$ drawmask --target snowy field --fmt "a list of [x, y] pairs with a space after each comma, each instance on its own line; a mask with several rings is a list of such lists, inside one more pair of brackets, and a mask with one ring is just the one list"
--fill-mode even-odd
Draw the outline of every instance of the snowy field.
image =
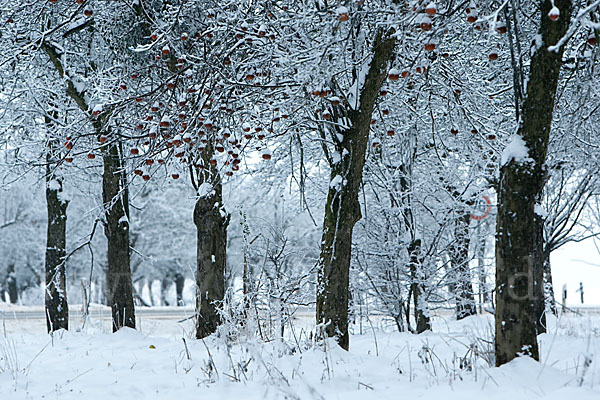
[[141, 317], [139, 331], [124, 329], [115, 334], [108, 333], [108, 320], [100, 319], [97, 310], [81, 332], [61, 331], [52, 336], [45, 334], [43, 320], [35, 319], [24, 320], [11, 318], [10, 312], [5, 313], [0, 341], [0, 399], [270, 399], [470, 399], [600, 399], [600, 314], [568, 314], [550, 322], [550, 333], [539, 336], [543, 360], [539, 363], [527, 358], [520, 358], [500, 368], [490, 368], [492, 320], [490, 315], [472, 317], [460, 323], [441, 316], [434, 319], [434, 332], [418, 335], [396, 332], [383, 320], [363, 321], [363, 334], [358, 334], [359, 326], [354, 326], [350, 352], [342, 351], [330, 342], [314, 344], [307, 329], [311, 320], [305, 312], [296, 319], [284, 342], [277, 340], [266, 343], [258, 337], [244, 333], [216, 335], [204, 341], [194, 340], [192, 320], [177, 322], [176, 318]]

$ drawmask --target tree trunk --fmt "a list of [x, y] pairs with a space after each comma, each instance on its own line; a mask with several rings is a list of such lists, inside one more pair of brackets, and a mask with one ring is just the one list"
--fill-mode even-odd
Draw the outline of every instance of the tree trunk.
[[544, 0], [541, 5], [540, 48], [535, 51], [531, 59], [529, 77], [517, 137], [523, 141], [528, 151], [528, 158], [521, 160], [510, 159], [500, 168], [496, 245], [496, 282], [497, 302], [495, 318], [496, 331], [495, 340], [496, 363], [499, 367], [523, 353], [539, 360], [539, 353], [536, 335], [536, 319], [533, 282], [535, 275], [536, 228], [534, 206], [544, 186], [546, 172], [545, 165], [555, 98], [562, 58], [562, 50], [553, 52], [547, 50], [547, 46], [555, 44], [565, 33], [569, 25], [572, 4], [570, 0], [555, 0], [554, 4], [560, 9], [560, 18], [556, 21], [549, 20], [548, 13], [552, 7], [551, 0]]
[[175, 282], [176, 292], [177, 306], [182, 306], [183, 304], [183, 292], [185, 280], [184, 276], [180, 273], [175, 273]]
[[456, 304], [456, 313], [457, 321], [476, 314], [476, 309], [473, 288], [471, 273], [469, 266], [469, 247], [470, 241], [469, 232], [470, 214], [465, 210], [461, 210], [455, 224], [454, 244], [451, 250], [453, 267], [456, 279], [455, 278], [454, 292]]
[[62, 198], [63, 188], [62, 178], [58, 177], [54, 174], [57, 159], [55, 155], [57, 144], [55, 139], [50, 139], [48, 146], [46, 174], [47, 228], [47, 236], [45, 256], [45, 304], [47, 327], [48, 333], [61, 329], [68, 329], [68, 309], [66, 287], [65, 259], [66, 253], [66, 230], [68, 201]]
[[16, 304], [18, 300], [18, 293], [16, 276], [15, 265], [10, 263], [8, 266], [6, 284], [8, 294], [9, 302], [13, 304]]
[[154, 294], [153, 293], [152, 287], [153, 281], [151, 280], [147, 280], [146, 283], [148, 290], [149, 295], [150, 303], [151, 306], [155, 306]]
[[161, 305], [164, 306], [169, 306], [170, 304], [168, 300], [167, 299], [167, 292], [169, 287], [170, 281], [167, 277], [163, 277], [161, 280], [161, 289], [160, 293], [161, 299]]
[[419, 334], [431, 329], [431, 323], [426, 300], [422, 296], [424, 291], [423, 280], [424, 280], [421, 260], [419, 256], [421, 245], [421, 240], [417, 239], [411, 242], [408, 249], [410, 260], [409, 268], [411, 277], [411, 291], [413, 296], [414, 310], [414, 315], [416, 326], [416, 333]]
[[117, 141], [110, 144], [104, 149], [103, 198], [106, 219], [105, 232], [108, 243], [107, 257], [108, 261], [107, 276], [107, 302], [112, 311], [113, 333], [123, 327], [135, 328], [135, 314], [133, 298], [133, 288], [130, 267], [129, 219], [128, 190], [123, 162], [121, 143]]
[[243, 292], [244, 312], [244, 316], [247, 317], [248, 316], [248, 312], [251, 306], [251, 296], [253, 296], [253, 272], [248, 259], [248, 249], [250, 244], [248, 236], [250, 232], [245, 213], [242, 213], [243, 229], [244, 244], [243, 251]]
[[487, 277], [485, 267], [485, 261], [484, 261], [486, 246], [486, 240], [484, 236], [480, 238], [478, 234], [477, 254], [478, 262], [478, 272], [479, 284], [478, 282], [479, 291], [480, 313], [483, 313], [483, 304], [486, 304], [490, 302], [490, 294], [487, 287]]
[[330, 182], [323, 225], [322, 244], [319, 264], [316, 313], [317, 324], [325, 324], [325, 333], [330, 337], [336, 337], [337, 343], [346, 350], [349, 348], [348, 323], [348, 307], [349, 275], [353, 226], [362, 217], [358, 198], [360, 189], [373, 109], [382, 84], [386, 77], [388, 65], [392, 59], [395, 40], [391, 38], [383, 39], [383, 32], [379, 30], [374, 45], [374, 54], [360, 96], [360, 106], [357, 110], [348, 109], [347, 116], [351, 123], [351, 128], [332, 135], [335, 145], [335, 150], [341, 160], [331, 163]]
[[[98, 289], [97, 292], [98, 302], [103, 305], [108, 305], [107, 296], [106, 283], [106, 279], [100, 279], [97, 281], [97, 285]], [[107, 271], [107, 269], [104, 270]], [[107, 276], [107, 274], [104, 275]]]
[[526, 171], [527, 166], [514, 167], [515, 162], [501, 168], [501, 185], [499, 195], [496, 246], [496, 337], [495, 347], [498, 367], [522, 353], [530, 355], [536, 359], [539, 358], [536, 336], [536, 315], [533, 285], [534, 273], [535, 227], [533, 210], [536, 197], [532, 190], [540, 181]]
[[544, 269], [544, 249], [545, 245], [544, 240], [544, 220], [540, 215], [536, 214], [534, 216], [535, 232], [534, 242], [535, 240], [533, 283], [533, 293], [534, 309], [536, 320], [536, 330], [537, 334], [546, 333], [546, 328], [545, 305], [543, 267]]
[[415, 222], [412, 211], [411, 190], [411, 164], [403, 164], [398, 168], [401, 173], [399, 182], [403, 200], [403, 218], [406, 231], [412, 236], [407, 249], [409, 260], [407, 266], [410, 277], [410, 285], [406, 303], [405, 316], [408, 330], [412, 332], [410, 320], [410, 309], [411, 297], [414, 304], [414, 316], [416, 327], [414, 331], [419, 334], [431, 329], [431, 324], [428, 311], [427, 300], [423, 298], [425, 276], [423, 268], [423, 259], [420, 255], [421, 247], [421, 240], [416, 238]]
[[222, 188], [219, 174], [215, 167], [209, 165], [208, 161], [214, 153], [213, 147], [208, 145], [203, 155], [206, 166], [199, 176], [201, 192], [195, 206], [193, 217], [197, 230], [197, 271], [196, 275], [197, 293], [196, 306], [197, 312], [196, 337], [200, 339], [208, 336], [215, 332], [221, 321], [217, 308], [224, 298], [225, 290], [226, 249], [227, 243], [227, 228], [229, 221], [229, 216], [225, 213], [222, 203]]
[[553, 280], [552, 276], [550, 258], [550, 254], [548, 250], [545, 250], [544, 255], [544, 263], [543, 267], [544, 275], [544, 296], [546, 305], [546, 309], [553, 313], [555, 316], [559, 313], [557, 311], [553, 285]]

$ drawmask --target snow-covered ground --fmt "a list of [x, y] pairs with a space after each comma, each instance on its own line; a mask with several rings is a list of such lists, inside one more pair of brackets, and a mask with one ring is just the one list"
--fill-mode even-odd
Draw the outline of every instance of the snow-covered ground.
[[192, 339], [193, 328], [191, 320], [180, 323], [170, 319], [141, 319], [140, 331], [124, 329], [115, 334], [109, 333], [107, 322], [92, 318], [82, 332], [62, 331], [52, 336], [46, 334], [39, 320], [11, 320], [7, 314], [0, 340], [0, 398], [5, 399], [248, 399], [431, 399], [528, 399], [537, 398], [560, 399], [600, 399], [600, 316], [568, 314], [550, 322], [550, 332], [540, 336], [542, 359], [540, 363], [527, 358], [518, 359], [500, 368], [490, 368], [492, 320], [491, 315], [472, 317], [462, 322], [440, 317], [435, 319], [434, 332], [418, 335], [396, 332], [382, 320], [374, 321], [374, 329], [367, 323], [363, 324], [363, 334], [352, 335], [350, 353], [339, 349], [330, 341], [316, 345], [303, 327], [311, 323], [305, 316], [296, 322], [294, 332], [283, 342], [277, 340], [266, 343], [256, 336], [243, 333], [210, 337], [202, 342]]

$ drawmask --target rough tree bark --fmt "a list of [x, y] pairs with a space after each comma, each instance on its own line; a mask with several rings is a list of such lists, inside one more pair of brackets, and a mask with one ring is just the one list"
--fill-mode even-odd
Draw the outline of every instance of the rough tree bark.
[[46, 190], [47, 212], [47, 235], [45, 257], [45, 306], [47, 327], [48, 333], [61, 329], [68, 329], [68, 306], [67, 302], [65, 262], [66, 250], [66, 230], [68, 201], [62, 197], [63, 187], [63, 179], [55, 174], [54, 169], [58, 160], [56, 155], [58, 144], [57, 139], [51, 138], [48, 143], [46, 159]]
[[572, 4], [570, 0], [553, 0], [560, 11], [560, 18], [554, 22], [547, 17], [552, 6], [551, 0], [541, 1], [540, 47], [534, 52], [530, 64], [529, 78], [516, 140], [522, 139], [528, 151], [528, 158], [524, 160], [509, 159], [501, 166], [498, 193], [498, 206], [496, 248], [496, 282], [497, 304], [495, 318], [495, 342], [496, 364], [501, 366], [523, 353], [539, 360], [539, 353], [536, 335], [536, 320], [533, 283], [536, 269], [536, 228], [534, 207], [544, 186], [546, 174], [545, 164], [555, 99], [562, 59], [563, 50], [548, 51], [547, 47], [556, 44], [566, 32], [569, 25]]
[[122, 147], [120, 142], [116, 140], [103, 149], [104, 170], [103, 175], [103, 200], [106, 220], [105, 227], [105, 233], [108, 243], [107, 258], [108, 262], [107, 275], [107, 300], [112, 312], [113, 332], [123, 327], [135, 328], [135, 314], [133, 298], [133, 289], [130, 265], [129, 225], [129, 210], [127, 181], [123, 163]]
[[459, 320], [476, 314], [476, 308], [470, 267], [469, 266], [469, 246], [470, 242], [469, 231], [470, 215], [467, 210], [461, 209], [455, 223], [454, 236], [454, 243], [451, 248], [451, 259], [455, 280], [453, 286], [456, 304], [456, 318]]
[[205, 150], [203, 156], [205, 168], [198, 172], [199, 195], [196, 202], [193, 217], [197, 230], [197, 268], [196, 277], [197, 291], [196, 308], [197, 312], [196, 335], [198, 339], [206, 337], [215, 332], [221, 321], [217, 307], [223, 301], [225, 293], [225, 274], [226, 262], [227, 228], [229, 221], [229, 216], [224, 210], [222, 202], [222, 185], [219, 173], [215, 166], [210, 165], [209, 161], [215, 152], [210, 144]]
[[345, 349], [349, 349], [348, 319], [349, 272], [351, 256], [352, 232], [355, 224], [361, 217], [359, 195], [373, 109], [382, 84], [386, 77], [388, 66], [392, 59], [395, 41], [392, 37], [385, 37], [383, 32], [379, 31], [373, 44], [373, 55], [365, 81], [360, 94], [360, 105], [357, 110], [347, 109], [347, 116], [351, 123], [351, 127], [332, 136], [335, 144], [335, 150], [340, 156], [340, 161], [330, 162], [331, 168], [330, 182], [324, 217], [318, 276], [316, 315], [317, 324], [324, 324], [324, 330], [327, 336], [336, 338], [338, 344]]

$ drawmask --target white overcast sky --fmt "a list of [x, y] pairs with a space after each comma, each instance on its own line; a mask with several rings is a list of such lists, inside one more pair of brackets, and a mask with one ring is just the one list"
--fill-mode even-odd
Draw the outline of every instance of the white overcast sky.
[[551, 254], [552, 269], [556, 300], [561, 301], [561, 289], [564, 283], [567, 285], [567, 305], [575, 306], [580, 305], [580, 296], [577, 290], [580, 282], [583, 282], [584, 296], [585, 305], [591, 304], [600, 305], [600, 239], [588, 239], [579, 243], [568, 243]]

